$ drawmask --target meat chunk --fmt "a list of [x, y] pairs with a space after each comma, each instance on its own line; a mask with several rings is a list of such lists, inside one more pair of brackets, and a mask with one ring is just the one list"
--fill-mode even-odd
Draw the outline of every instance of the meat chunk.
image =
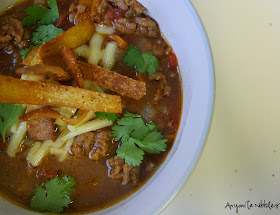
[[113, 179], [121, 179], [122, 182], [121, 183], [122, 185], [126, 185], [130, 183], [132, 181], [133, 183], [137, 183], [138, 181], [139, 167], [135, 167], [131, 165], [126, 164], [123, 159], [122, 159], [117, 156], [115, 156], [107, 161], [108, 166], [109, 170], [109, 177], [111, 177]]
[[137, 24], [135, 22], [131, 21], [127, 18], [122, 18], [118, 19], [115, 23], [115, 26], [117, 30], [123, 33], [130, 34], [132, 34], [136, 32], [137, 28]]
[[9, 18], [1, 20], [2, 24], [2, 26], [0, 29], [0, 49], [2, 49], [8, 45], [8, 43], [13, 41], [18, 45], [19, 45], [21, 49], [23, 45], [22, 43], [25, 35], [25, 37], [26, 37], [24, 28], [20, 21], [14, 18]]
[[142, 34], [148, 37], [152, 37], [156, 36], [159, 31], [156, 22], [150, 18], [149, 18], [136, 17], [132, 19], [130, 18], [120, 18], [116, 20], [115, 21], [114, 23], [117, 30], [123, 33], [130, 34]]
[[32, 139], [37, 140], [53, 140], [55, 137], [55, 133], [53, 120], [49, 118], [39, 118], [41, 119], [32, 120], [27, 122], [27, 130], [28, 134]]
[[145, 8], [138, 2], [134, 0], [108, 0], [113, 3], [114, 3], [114, 5], [124, 10], [132, 9], [138, 14], [142, 14]]
[[124, 0], [126, 4], [135, 10], [137, 14], [142, 14], [145, 8], [138, 2], [135, 0]]
[[127, 10], [128, 8], [128, 7], [124, 0], [108, 0], [113, 3], [114, 3], [114, 5], [124, 10]]
[[159, 85], [159, 87], [155, 94], [154, 99], [154, 103], [156, 103], [160, 100], [165, 96], [169, 96], [171, 92], [171, 88], [167, 85], [166, 77], [161, 73], [157, 73], [149, 77], [150, 80], [155, 80], [160, 82]]
[[112, 139], [111, 137], [111, 133], [108, 131], [97, 130], [99, 131], [97, 131], [84, 133], [76, 137], [73, 144], [71, 148], [71, 151], [73, 155], [79, 157], [83, 155], [88, 155], [90, 159], [94, 160], [98, 160], [103, 157], [105, 157], [108, 150], [109, 143], [110, 143]]
[[156, 36], [158, 31], [158, 27], [156, 22], [150, 18], [148, 18], [136, 17], [135, 20], [136, 23], [138, 24], [139, 32], [150, 37]]

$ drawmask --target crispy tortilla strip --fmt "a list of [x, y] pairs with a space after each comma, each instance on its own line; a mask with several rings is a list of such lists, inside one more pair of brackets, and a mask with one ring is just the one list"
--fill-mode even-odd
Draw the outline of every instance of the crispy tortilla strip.
[[84, 78], [103, 86], [110, 89], [111, 90], [120, 94], [120, 95], [136, 99], [138, 100], [142, 98], [146, 93], [146, 86], [145, 82], [135, 80], [117, 73], [100, 67], [96, 65], [93, 65], [79, 61], [78, 61], [80, 68]]
[[79, 5], [85, 5], [89, 8], [91, 8], [92, 2], [92, 0], [79, 0]]
[[87, 115], [88, 111], [83, 111], [82, 115], [80, 117], [76, 118], [71, 118], [64, 116], [58, 112], [48, 107], [41, 107], [43, 108], [36, 109], [32, 111], [22, 115], [18, 118], [21, 121], [28, 121], [45, 118], [50, 118], [55, 119], [59, 118], [66, 122], [66, 123], [71, 125], [75, 125], [85, 118]]
[[115, 40], [113, 41], [117, 42], [118, 47], [121, 49], [126, 49], [128, 45], [126, 41], [121, 37], [117, 35], [111, 35], [107, 36], [112, 40]]
[[60, 67], [47, 65], [43, 64], [37, 64], [33, 66], [27, 66], [16, 70], [16, 73], [20, 74], [37, 75], [47, 75], [57, 81], [69, 81], [71, 80], [71, 76]]
[[80, 88], [84, 88], [84, 81], [82, 75], [82, 74], [78, 65], [78, 63], [74, 55], [69, 47], [64, 47], [63, 51], [62, 49], [62, 54], [64, 62], [68, 65], [67, 66], [74, 77], [75, 80], [77, 84]]
[[34, 46], [33, 46], [26, 56], [22, 62], [22, 64], [30, 66], [32, 63], [32, 61], [37, 53], [38, 49], [38, 47]]
[[68, 46], [70, 48], [76, 48], [86, 43], [90, 40], [92, 36], [95, 31], [95, 26], [93, 22], [91, 21], [86, 21], [82, 23], [71, 28], [55, 37], [50, 41], [43, 44], [39, 47], [38, 52], [39, 62], [43, 64], [47, 57], [48, 58], [55, 55], [60, 54], [64, 47]]
[[118, 96], [110, 95], [74, 87], [56, 84], [31, 81], [27, 81], [5, 76], [0, 75], [0, 103], [24, 104], [43, 105], [70, 107], [78, 109], [87, 110], [91, 110], [97, 112], [122, 113], [121, 98]]

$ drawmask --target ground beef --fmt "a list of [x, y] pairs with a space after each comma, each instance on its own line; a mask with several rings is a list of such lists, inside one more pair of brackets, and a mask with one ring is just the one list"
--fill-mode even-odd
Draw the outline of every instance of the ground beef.
[[[157, 35], [159, 29], [155, 21], [150, 18], [143, 13], [145, 9], [141, 4], [134, 0], [102, 0], [97, 7], [95, 13], [92, 18], [95, 22], [100, 23], [107, 25], [114, 25], [116, 29], [122, 33], [129, 34], [142, 34], [148, 37], [153, 37]], [[87, 13], [89, 9], [86, 5], [71, 3], [69, 10], [69, 16], [68, 20], [72, 23], [76, 23], [79, 18]]]
[[138, 14], [142, 14], [145, 8], [141, 5], [141, 4], [134, 0], [108, 0], [111, 2], [117, 7], [118, 7], [124, 10], [132, 10], [136, 12]]
[[120, 179], [122, 185], [126, 185], [132, 181], [133, 183], [137, 183], [138, 181], [139, 167], [135, 167], [131, 165], [131, 166], [125, 163], [123, 159], [122, 159], [117, 156], [115, 156], [107, 161], [109, 170], [109, 177], [111, 177], [113, 179]]
[[5, 47], [7, 47], [10, 42], [13, 42], [21, 48], [25, 47], [28, 43], [27, 40], [28, 40], [30, 36], [21, 23], [22, 22], [17, 19], [13, 18], [8, 18], [1, 20], [2, 27], [1, 25], [0, 29], [0, 49], [2, 49]]
[[123, 33], [130, 34], [131, 34], [135, 33], [137, 29], [137, 25], [136, 23], [132, 21], [132, 23], [129, 19], [125, 18], [121, 18], [119, 19], [115, 22], [115, 26], [117, 30]]
[[134, 0], [124, 0], [127, 5], [134, 9], [137, 14], [142, 14], [145, 9], [140, 3]]
[[154, 96], [154, 100], [153, 98], [154, 103], [156, 103], [160, 100], [165, 96], [169, 96], [171, 92], [171, 88], [167, 85], [167, 81], [165, 76], [161, 73], [159, 73], [159, 72], [149, 77], [150, 80], [155, 80], [160, 82], [160, 83], [159, 87]]
[[128, 16], [132, 15], [133, 17], [120, 18], [115, 20], [114, 19], [114, 24], [117, 30], [123, 33], [128, 34], [142, 34], [148, 37], [153, 37], [157, 35], [158, 31], [158, 27], [155, 21], [154, 22], [151, 18], [135, 17], [134, 18], [133, 12], [134, 11], [129, 10], [127, 11], [126, 11], [125, 15]]
[[71, 154], [78, 157], [85, 155], [89, 156], [90, 159], [94, 160], [98, 160], [103, 157], [105, 157], [108, 150], [109, 143], [110, 143], [112, 139], [111, 137], [111, 133], [108, 131], [97, 130], [99, 131], [88, 132], [80, 135], [76, 137], [73, 144], [71, 148]]
[[171, 49], [163, 40], [159, 39], [158, 39], [155, 44], [153, 44], [149, 42], [146, 43], [141, 49], [142, 52], [151, 52], [157, 57], [166, 56], [171, 50]]
[[113, 3], [114, 3], [114, 5], [124, 10], [127, 10], [128, 8], [128, 7], [124, 0], [108, 0]]

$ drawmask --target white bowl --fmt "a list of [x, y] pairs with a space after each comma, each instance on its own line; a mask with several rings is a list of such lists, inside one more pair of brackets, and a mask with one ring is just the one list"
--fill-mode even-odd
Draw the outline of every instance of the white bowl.
[[[161, 211], [175, 195], [190, 175], [196, 164], [199, 158], [205, 143], [211, 120], [213, 108], [214, 94], [214, 74], [212, 57], [207, 37], [202, 24], [191, 3], [187, 0], [178, 0], [174, 1], [166, 0], [139, 0], [148, 10], [151, 16], [159, 23], [162, 33], [173, 48], [178, 58], [183, 88], [183, 109], [181, 122], [176, 140], [172, 149], [164, 162], [156, 173], [145, 185], [132, 195], [123, 201], [110, 207], [92, 214], [127, 215], [140, 215], [155, 214]], [[33, 213], [12, 204], [0, 198], [0, 214], [24, 215]], [[0, 0], [0, 11], [16, 1], [10, 1]]]

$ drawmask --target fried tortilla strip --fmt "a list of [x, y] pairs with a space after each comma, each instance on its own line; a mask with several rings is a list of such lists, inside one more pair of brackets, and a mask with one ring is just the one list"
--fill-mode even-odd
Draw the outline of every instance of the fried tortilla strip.
[[64, 62], [68, 65], [67, 66], [74, 77], [75, 80], [77, 84], [80, 88], [84, 88], [84, 82], [82, 76], [82, 74], [78, 65], [78, 63], [74, 55], [69, 47], [64, 47], [63, 51], [62, 49], [62, 54]]
[[85, 118], [86, 117], [88, 112], [87, 111], [83, 111], [82, 115], [80, 117], [76, 118], [71, 118], [64, 116], [58, 112], [48, 107], [43, 107], [29, 112], [20, 116], [18, 119], [21, 121], [28, 121], [45, 118], [50, 118], [55, 119], [59, 118], [66, 122], [66, 123], [71, 125], [75, 125]]
[[39, 62], [42, 63], [48, 58], [55, 55], [60, 54], [64, 47], [68, 46], [70, 48], [76, 48], [86, 43], [90, 40], [92, 36], [95, 31], [95, 26], [93, 22], [91, 21], [86, 21], [82, 23], [71, 28], [55, 37], [50, 41], [43, 44], [39, 47], [38, 52]]
[[22, 64], [29, 66], [32, 65], [32, 62], [34, 58], [37, 53], [38, 49], [38, 47], [34, 46], [33, 46], [26, 56], [22, 62]]
[[113, 41], [117, 42], [118, 47], [121, 49], [126, 49], [128, 45], [126, 41], [121, 37], [118, 35], [111, 35], [107, 36], [112, 40], [115, 40]]
[[57, 106], [68, 107], [85, 110], [91, 110], [97, 112], [122, 113], [121, 98], [118, 96], [105, 94], [79, 88], [68, 86], [56, 84], [22, 80], [6, 76], [0, 75], [0, 103], [24, 104]]
[[110, 89], [111, 90], [120, 94], [120, 95], [136, 99], [138, 100], [142, 98], [146, 93], [146, 86], [145, 82], [135, 80], [117, 73], [100, 67], [96, 65], [93, 65], [79, 61], [78, 62], [80, 68], [84, 78], [103, 86]]
[[27, 66], [16, 70], [16, 73], [20, 74], [37, 75], [47, 75], [57, 81], [69, 81], [71, 80], [71, 76], [60, 67], [47, 65], [43, 64], [37, 64], [33, 66]]

